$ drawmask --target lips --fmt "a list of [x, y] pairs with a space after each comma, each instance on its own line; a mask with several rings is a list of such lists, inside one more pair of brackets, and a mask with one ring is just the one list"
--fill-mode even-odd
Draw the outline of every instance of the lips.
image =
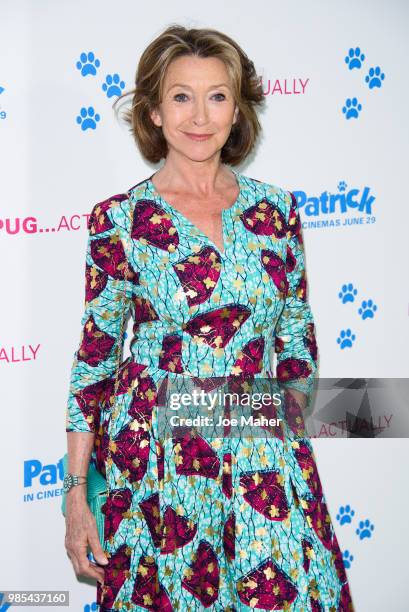
[[185, 131], [185, 135], [193, 140], [202, 141], [200, 140], [205, 140], [209, 139], [212, 135], [213, 134], [198, 134], [186, 133]]

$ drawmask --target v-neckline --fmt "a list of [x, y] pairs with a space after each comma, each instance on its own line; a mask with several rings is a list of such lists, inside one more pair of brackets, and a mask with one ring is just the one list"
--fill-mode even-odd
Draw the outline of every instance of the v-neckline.
[[221, 209], [222, 236], [223, 242], [223, 251], [210, 239], [208, 235], [180, 211], [177, 209], [163, 198], [151, 179], [156, 173], [152, 174], [147, 180], [150, 190], [161, 202], [164, 208], [169, 210], [170, 213], [180, 221], [189, 226], [190, 228], [195, 230], [195, 235], [199, 235], [203, 238], [215, 248], [222, 258], [225, 258], [227, 247], [225, 239], [224, 217], [226, 213], [231, 213], [239, 203], [241, 199], [243, 191], [243, 181], [240, 173], [231, 168], [232, 172], [234, 173], [239, 190], [237, 198], [228, 208]]

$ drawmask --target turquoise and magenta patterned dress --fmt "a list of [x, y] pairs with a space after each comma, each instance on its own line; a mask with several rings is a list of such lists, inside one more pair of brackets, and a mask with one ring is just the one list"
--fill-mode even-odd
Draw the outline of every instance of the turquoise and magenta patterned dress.
[[[310, 395], [317, 369], [317, 350], [313, 317], [308, 303], [303, 240], [298, 205], [293, 193], [234, 171], [241, 192], [232, 206], [222, 211], [224, 250], [220, 251], [202, 231], [161, 197], [149, 176], [125, 192], [95, 205], [89, 217], [85, 275], [86, 296], [80, 343], [72, 368], [65, 431], [96, 433], [91, 459], [108, 480], [110, 491], [105, 507], [104, 550], [109, 559], [103, 585], [97, 584], [97, 603], [101, 612], [112, 610], [174, 612], [272, 610], [325, 612], [353, 610], [343, 559], [327, 508], [311, 443], [304, 430], [302, 415], [289, 387]], [[276, 410], [283, 424], [251, 438], [236, 436], [209, 437], [199, 434], [161, 437], [158, 426], [160, 388], [164, 382], [190, 378], [199, 382], [228, 376], [238, 388], [250, 380], [275, 377], [282, 386], [284, 401]], [[117, 391], [113, 398], [118, 350], [123, 351], [122, 307], [133, 322], [129, 357], [121, 355]], [[277, 356], [276, 372], [272, 372], [273, 353]], [[111, 458], [107, 456], [109, 434]]]

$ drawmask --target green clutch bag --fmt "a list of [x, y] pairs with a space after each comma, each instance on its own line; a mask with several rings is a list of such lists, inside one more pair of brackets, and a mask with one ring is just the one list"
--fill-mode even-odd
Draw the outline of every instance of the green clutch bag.
[[[104, 524], [105, 516], [101, 509], [107, 498], [107, 482], [103, 475], [97, 470], [92, 460], [90, 461], [87, 474], [87, 480], [86, 484], [87, 488], [87, 502], [96, 520], [99, 538], [102, 547], [104, 543]], [[66, 512], [66, 493], [63, 491], [62, 498], [61, 509], [64, 516]], [[68, 471], [68, 454], [66, 453], [63, 458], [64, 476]]]

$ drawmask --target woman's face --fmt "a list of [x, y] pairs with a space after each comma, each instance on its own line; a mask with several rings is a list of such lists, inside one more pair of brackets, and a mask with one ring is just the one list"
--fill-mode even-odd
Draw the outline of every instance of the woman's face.
[[[169, 153], [176, 152], [195, 161], [203, 161], [212, 157], [220, 151], [228, 138], [233, 124], [237, 119], [239, 109], [235, 103], [228, 73], [224, 62], [217, 58], [201, 58], [194, 56], [183, 56], [176, 59], [169, 65], [164, 78], [163, 98], [159, 108], [150, 114], [155, 125], [161, 126], [169, 148]], [[186, 134], [207, 134], [211, 136], [202, 140], [194, 140]]]

